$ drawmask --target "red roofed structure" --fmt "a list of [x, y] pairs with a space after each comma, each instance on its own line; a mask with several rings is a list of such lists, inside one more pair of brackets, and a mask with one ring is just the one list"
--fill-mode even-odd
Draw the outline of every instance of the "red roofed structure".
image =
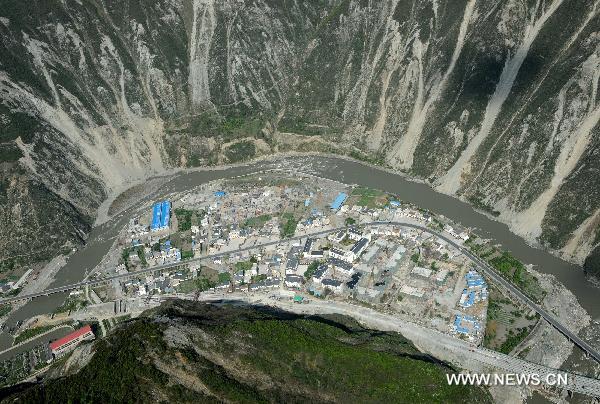
[[57, 358], [60, 357], [73, 349], [81, 342], [85, 340], [93, 340], [95, 336], [89, 324], [83, 327], [64, 337], [53, 342], [49, 345], [53, 355]]

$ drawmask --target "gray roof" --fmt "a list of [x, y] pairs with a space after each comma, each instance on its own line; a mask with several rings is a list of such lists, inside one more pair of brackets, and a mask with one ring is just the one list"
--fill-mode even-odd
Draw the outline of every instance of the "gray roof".
[[313, 275], [313, 278], [319, 279], [323, 277], [328, 268], [328, 266], [323, 264], [324, 265], [320, 265], [316, 270]]
[[298, 282], [302, 283], [304, 279], [302, 276], [293, 274], [288, 274], [290, 275], [286, 275], [286, 281], [291, 282]]
[[366, 238], [361, 238], [360, 240], [355, 243], [351, 249], [352, 252], [356, 254], [357, 253], [363, 248], [365, 247], [369, 240]]
[[345, 261], [335, 258], [329, 258], [328, 262], [336, 267], [341, 268], [347, 271], [351, 271], [353, 267], [353, 265]]
[[328, 278], [322, 281], [322, 284], [325, 286], [330, 286], [337, 287], [341, 285], [343, 283], [340, 281]]

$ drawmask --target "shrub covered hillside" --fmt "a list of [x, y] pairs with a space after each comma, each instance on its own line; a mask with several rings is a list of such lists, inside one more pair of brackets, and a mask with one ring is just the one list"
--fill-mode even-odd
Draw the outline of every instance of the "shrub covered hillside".
[[413, 402], [490, 402], [490, 395], [480, 387], [448, 386], [444, 374], [454, 370], [419, 351], [401, 335], [364, 329], [348, 318], [315, 318], [249, 308], [220, 307], [176, 300], [138, 319], [127, 322], [106, 338], [95, 343], [93, 358], [79, 372], [8, 394], [3, 402], [248, 402], [379, 402], [384, 403]]
[[[23, 260], [46, 260], [48, 246], [35, 244], [36, 226], [47, 223], [55, 251], [78, 243], [102, 200], [132, 183], [177, 168], [246, 162], [256, 157], [289, 151], [338, 153], [377, 164], [426, 181], [443, 193], [460, 197], [508, 224], [514, 232], [545, 246], [580, 264], [600, 241], [591, 237], [600, 219], [600, 106], [598, 98], [600, 59], [600, 8], [598, 0], [451, 0], [302, 0], [37, 0], [31, 1], [3, 0], [0, 15], [0, 212], [22, 225], [0, 230], [0, 238], [24, 240], [7, 244], [0, 255], [12, 268], [28, 264]], [[12, 209], [19, 194], [35, 193], [23, 207]], [[55, 209], [59, 224], [43, 216], [49, 202]]]

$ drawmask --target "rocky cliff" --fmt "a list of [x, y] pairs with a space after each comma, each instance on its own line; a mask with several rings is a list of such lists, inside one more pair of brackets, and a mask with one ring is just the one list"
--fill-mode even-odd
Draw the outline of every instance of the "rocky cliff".
[[[24, 224], [16, 230], [24, 238], [33, 236], [24, 214], [34, 217], [56, 200], [54, 214], [67, 220], [71, 230], [57, 229], [57, 241], [77, 241], [106, 195], [120, 190], [130, 182], [174, 166], [195, 166], [245, 160], [257, 155], [290, 150], [335, 152], [380, 164], [430, 182], [437, 190], [460, 197], [506, 221], [515, 232], [563, 253], [567, 258], [580, 262], [600, 241], [600, 108], [597, 96], [600, 76], [600, 0], [417, 1], [413, 0], [149, 0], [47, 0], [28, 3], [6, 0], [0, 12], [0, 106], [1, 210]], [[45, 189], [26, 209], [16, 209], [18, 187]], [[25, 252], [22, 246], [4, 250], [2, 260]]]

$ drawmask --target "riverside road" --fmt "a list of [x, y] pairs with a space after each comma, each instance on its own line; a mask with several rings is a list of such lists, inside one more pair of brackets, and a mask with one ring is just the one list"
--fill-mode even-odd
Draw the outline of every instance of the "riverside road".
[[[576, 335], [570, 331], [556, 319], [498, 273], [495, 269], [448, 236], [433, 230], [423, 225], [412, 222], [395, 221], [375, 221], [361, 224], [365, 227], [382, 226], [395, 226], [413, 228], [427, 232], [443, 240], [460, 251], [477, 265], [481, 271], [497, 284], [502, 287], [523, 303], [536, 312], [545, 320], [587, 354], [600, 363], [600, 353]], [[245, 247], [234, 250], [221, 252], [191, 259], [181, 262], [170, 263], [123, 274], [119, 274], [99, 279], [89, 280], [54, 288], [47, 289], [40, 292], [17, 296], [0, 300], [0, 304], [5, 304], [17, 301], [34, 299], [43, 296], [75, 290], [87, 286], [94, 286], [108, 283], [114, 280], [133, 278], [155, 272], [159, 272], [191, 263], [222, 257], [230, 254], [253, 250], [295, 240], [299, 240], [308, 237], [314, 237], [334, 233], [347, 227], [337, 227], [281, 240], [277, 240]]]

